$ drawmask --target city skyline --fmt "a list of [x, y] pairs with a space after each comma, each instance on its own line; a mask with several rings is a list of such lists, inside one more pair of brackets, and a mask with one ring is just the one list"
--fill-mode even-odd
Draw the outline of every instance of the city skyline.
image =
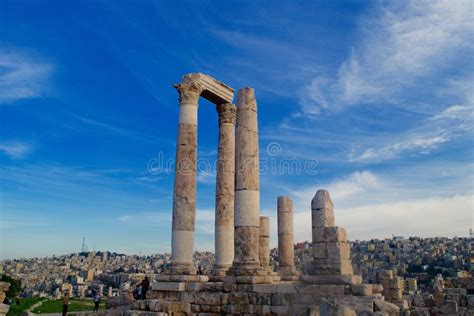
[[[205, 72], [238, 89], [248, 84], [255, 88], [259, 114], [260, 143], [261, 171], [261, 214], [271, 218], [271, 246], [276, 246], [276, 198], [281, 195], [291, 196], [294, 202], [295, 242], [311, 240], [311, 200], [317, 189], [329, 189], [339, 225], [347, 228], [349, 240], [405, 236], [466, 236], [473, 225], [473, 136], [472, 52], [472, 5], [469, 1], [441, 2], [398, 3], [358, 2], [264, 6], [258, 3], [208, 4], [144, 2], [139, 4], [95, 2], [84, 5], [58, 2], [47, 9], [40, 3], [3, 3], [0, 12], [0, 29], [5, 30], [0, 43], [0, 113], [2, 119], [0, 147], [1, 177], [1, 258], [44, 256], [77, 252], [84, 236], [100, 250], [131, 254], [141, 252], [145, 254], [170, 252], [174, 156], [178, 115], [178, 95], [172, 86], [187, 72]], [[214, 205], [217, 116], [214, 106], [201, 98], [199, 107], [198, 156], [203, 163], [198, 169], [196, 249], [214, 251]]]

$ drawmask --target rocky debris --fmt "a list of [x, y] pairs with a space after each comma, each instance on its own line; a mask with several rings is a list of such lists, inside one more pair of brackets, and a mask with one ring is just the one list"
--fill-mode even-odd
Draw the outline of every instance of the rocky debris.
[[456, 301], [448, 300], [443, 303], [443, 304], [439, 306], [438, 310], [440, 314], [458, 314], [458, 305]]
[[383, 300], [375, 300], [374, 303], [374, 311], [378, 311], [385, 312], [389, 315], [392, 316], [398, 316], [400, 313], [400, 308], [394, 304], [387, 302]]
[[135, 301], [135, 300], [131, 294], [126, 294], [128, 295], [123, 295], [115, 296], [107, 298], [106, 303], [106, 308], [109, 309], [114, 309], [118, 307], [132, 305]]
[[340, 304], [328, 302], [326, 299], [321, 299], [321, 301], [319, 305], [319, 314], [322, 316], [357, 316], [356, 312], [352, 309], [346, 306]]

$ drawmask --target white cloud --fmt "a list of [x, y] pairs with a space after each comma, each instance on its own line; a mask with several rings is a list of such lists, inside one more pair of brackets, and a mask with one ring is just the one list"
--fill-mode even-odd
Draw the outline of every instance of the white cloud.
[[11, 103], [18, 100], [35, 98], [39, 97], [43, 97], [48, 93], [49, 85], [49, 78], [53, 69], [52, 64], [38, 60], [32, 56], [10, 50], [0, 50], [0, 103]]
[[[402, 106], [413, 106], [406, 103], [407, 97], [406, 89], [417, 87], [425, 87], [414, 94], [445, 88], [450, 76], [442, 73], [448, 69], [455, 69], [464, 76], [460, 70], [470, 67], [468, 57], [473, 54], [472, 33], [474, 22], [472, 15], [472, 3], [468, 1], [422, 1], [393, 4], [389, 7], [380, 8], [376, 17], [364, 17], [361, 23], [362, 41], [352, 51], [349, 58], [341, 64], [334, 78], [317, 77], [303, 90], [300, 101], [303, 111], [309, 115], [317, 114], [322, 109], [329, 108], [336, 110], [351, 104], [388, 102]], [[455, 93], [463, 93], [462, 91], [450, 90]], [[461, 78], [460, 81], [468, 81], [468, 78]], [[428, 89], [428, 85], [438, 89]], [[459, 68], [462, 63], [464, 68]]]
[[[212, 172], [206, 170], [202, 171], [198, 171], [196, 178], [196, 181], [199, 183], [206, 184], [210, 184], [215, 183], [216, 179], [216, 175]], [[210, 168], [210, 161], [206, 159], [205, 160], [201, 159], [198, 163], [198, 170], [202, 167], [206, 169]]]
[[[336, 225], [346, 228], [351, 239], [364, 239], [390, 237], [391, 234], [410, 236], [465, 236], [469, 228], [474, 226], [474, 196], [471, 190], [464, 191], [460, 188], [457, 193], [446, 192], [443, 187], [450, 184], [438, 179], [439, 190], [424, 189], [422, 181], [411, 182], [408, 178], [402, 185], [396, 181], [390, 181], [386, 178], [369, 171], [363, 171], [353, 173], [344, 178], [333, 181], [325, 185], [315, 186], [308, 189], [289, 190], [289, 194], [293, 199], [295, 212], [294, 217], [295, 241], [311, 240], [311, 201], [318, 189], [328, 189], [334, 204], [334, 210], [336, 218]], [[273, 219], [272, 243], [276, 243], [276, 219], [273, 212], [268, 212]], [[431, 174], [438, 174], [435, 169], [425, 171]], [[451, 179], [453, 175], [448, 172], [446, 178]], [[410, 169], [402, 172], [411, 173]], [[468, 168], [463, 167], [466, 174]], [[420, 178], [419, 173], [414, 176]]]
[[474, 113], [472, 106], [453, 105], [446, 108], [439, 113], [434, 115], [423, 122], [417, 127], [379, 147], [372, 147], [364, 149], [362, 153], [351, 152], [348, 157], [350, 162], [377, 162], [394, 158], [403, 153], [408, 152], [415, 152], [419, 154], [427, 154], [432, 150], [443, 144], [473, 131]]
[[388, 237], [392, 234], [406, 236], [421, 236], [428, 237], [441, 236], [452, 237], [456, 235], [461, 236], [467, 236], [469, 228], [474, 227], [473, 217], [474, 211], [474, 195], [459, 195], [451, 197], [433, 197], [397, 202], [393, 202], [343, 209], [339, 210], [336, 214], [340, 214], [338, 217], [338, 225], [349, 227], [348, 232], [349, 237], [353, 239], [360, 239]]
[[12, 159], [20, 159], [25, 158], [28, 154], [32, 152], [33, 148], [33, 146], [27, 143], [18, 141], [7, 141], [9, 142], [0, 143], [0, 152], [8, 156]]

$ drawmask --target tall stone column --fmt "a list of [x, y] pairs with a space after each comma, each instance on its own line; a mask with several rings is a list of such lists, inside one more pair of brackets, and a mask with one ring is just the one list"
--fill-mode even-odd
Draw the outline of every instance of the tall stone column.
[[235, 228], [234, 235], [235, 255], [232, 268], [232, 274], [237, 275], [251, 275], [256, 270], [262, 270], [259, 261], [259, 160], [258, 137], [257, 106], [255, 96], [254, 89], [250, 88], [243, 88], [238, 93], [238, 105], [236, 124], [236, 175], [234, 224]]
[[179, 91], [180, 106], [175, 168], [175, 176], [173, 202], [172, 239], [172, 262], [167, 274], [195, 274], [196, 270], [193, 261], [195, 219], [196, 203], [196, 170], [197, 148], [197, 119], [198, 99], [203, 89], [191, 80], [186, 80], [182, 83], [174, 86]]
[[280, 196], [277, 200], [278, 231], [278, 247], [279, 263], [278, 272], [282, 279], [283, 280], [297, 280], [299, 273], [295, 270], [294, 253], [294, 235], [293, 212], [293, 205], [290, 197]]
[[211, 273], [215, 276], [225, 276], [226, 272], [232, 264], [234, 256], [234, 200], [235, 178], [235, 121], [237, 109], [236, 106], [230, 103], [225, 103], [216, 106], [219, 117], [218, 164], [217, 162], [216, 191], [215, 226], [215, 246], [216, 264]]
[[259, 258], [261, 266], [266, 270], [270, 270], [270, 232], [269, 234], [270, 228], [270, 221], [269, 217], [261, 216], [260, 215], [259, 242]]

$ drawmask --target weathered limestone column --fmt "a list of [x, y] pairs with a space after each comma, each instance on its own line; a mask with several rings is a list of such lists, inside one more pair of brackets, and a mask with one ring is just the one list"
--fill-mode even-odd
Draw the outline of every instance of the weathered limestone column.
[[235, 254], [232, 269], [232, 275], [253, 275], [255, 271], [261, 270], [259, 260], [259, 166], [258, 132], [257, 113], [257, 106], [255, 96], [254, 89], [250, 88], [243, 88], [238, 93], [238, 105], [236, 124], [236, 175], [234, 224], [235, 228], [234, 234]]
[[180, 104], [179, 119], [175, 167], [175, 175], [173, 205], [172, 238], [172, 262], [167, 274], [195, 274], [196, 270], [192, 259], [194, 248], [194, 237], [196, 202], [196, 170], [197, 148], [197, 119], [198, 99], [202, 90], [200, 86], [191, 80], [186, 80], [182, 83], [174, 86], [179, 91]]
[[277, 200], [278, 231], [278, 251], [279, 263], [278, 272], [282, 279], [283, 280], [296, 280], [299, 273], [295, 270], [294, 253], [294, 235], [293, 212], [293, 206], [291, 198], [286, 196], [280, 196]]
[[270, 270], [270, 265], [269, 267], [270, 261], [270, 221], [269, 217], [261, 216], [259, 221], [260, 225], [259, 232], [259, 258], [261, 266], [266, 270]]
[[226, 272], [232, 264], [234, 256], [234, 200], [235, 178], [235, 121], [237, 109], [236, 106], [230, 103], [225, 103], [216, 106], [219, 117], [218, 163], [217, 165], [216, 188], [215, 231], [215, 245], [216, 265], [212, 271], [212, 275], [217, 276], [225, 276]]

